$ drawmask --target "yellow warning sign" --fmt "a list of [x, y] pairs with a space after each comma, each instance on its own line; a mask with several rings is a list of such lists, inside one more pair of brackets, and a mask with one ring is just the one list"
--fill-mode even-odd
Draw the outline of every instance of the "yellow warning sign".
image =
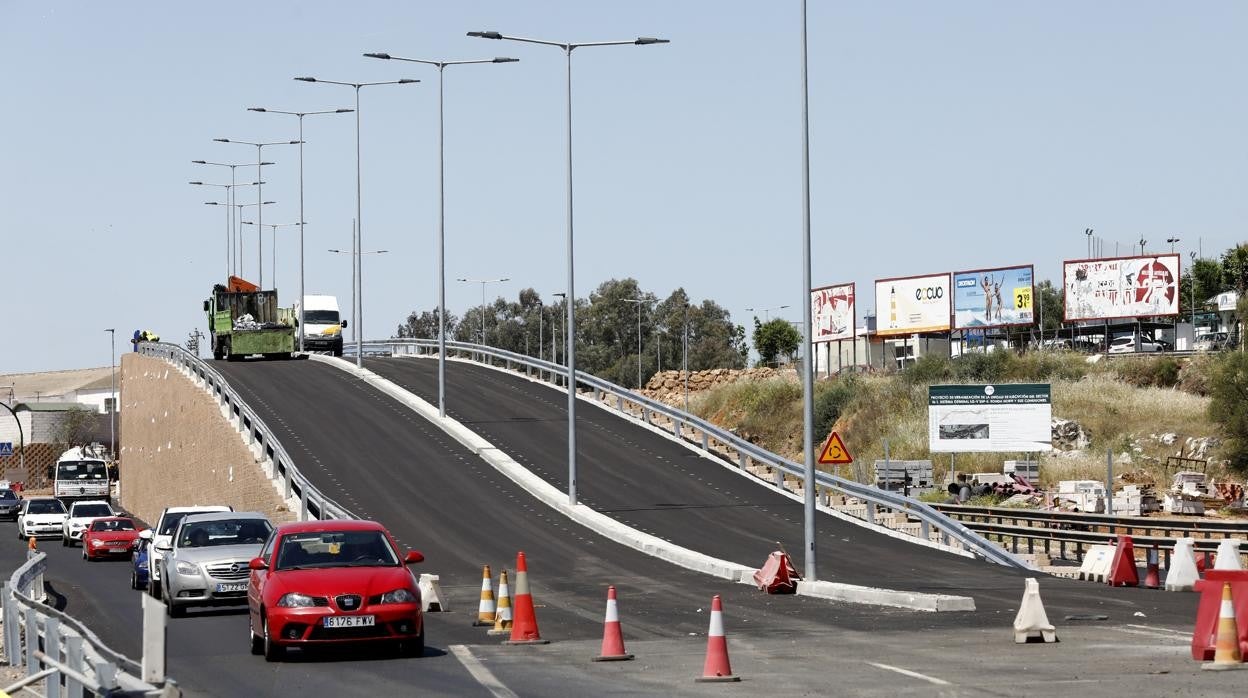
[[854, 461], [844, 443], [837, 433], [833, 430], [823, 446], [817, 461], [822, 464], [849, 464]]

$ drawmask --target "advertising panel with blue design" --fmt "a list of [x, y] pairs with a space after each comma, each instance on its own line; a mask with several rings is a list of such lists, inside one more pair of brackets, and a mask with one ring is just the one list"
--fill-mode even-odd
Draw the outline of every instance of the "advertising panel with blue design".
[[960, 330], [989, 328], [1033, 324], [1035, 317], [1033, 307], [1033, 265], [955, 272], [953, 276], [954, 294], [954, 328]]

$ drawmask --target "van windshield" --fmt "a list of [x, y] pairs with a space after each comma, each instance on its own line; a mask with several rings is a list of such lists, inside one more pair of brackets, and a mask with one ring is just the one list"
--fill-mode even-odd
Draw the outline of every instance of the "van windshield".
[[304, 311], [306, 324], [320, 324], [333, 325], [339, 323], [339, 312], [336, 310], [318, 310], [308, 309]]
[[62, 461], [57, 464], [56, 480], [104, 480], [108, 478], [105, 464], [101, 461]]

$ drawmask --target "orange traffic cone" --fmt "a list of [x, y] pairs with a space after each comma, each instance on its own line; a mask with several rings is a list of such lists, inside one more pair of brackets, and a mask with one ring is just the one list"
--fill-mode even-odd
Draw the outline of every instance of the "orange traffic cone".
[[622, 634], [622, 630], [618, 615], [616, 590], [613, 585], [608, 587], [607, 603], [604, 624], [604, 633], [600, 656], [594, 657], [591, 661], [615, 661], [632, 660], [634, 655], [626, 653]]
[[1218, 625], [1215, 643], [1215, 653], [1212, 663], [1202, 664], [1202, 669], [1209, 670], [1222, 670], [1237, 669], [1243, 667], [1239, 644], [1237, 624], [1232, 599], [1232, 590], [1229, 582], [1224, 582]]
[[724, 631], [721, 599], [719, 595], [713, 596], [708, 636], [707, 651], [704, 666], [703, 675], [694, 680], [698, 682], [724, 682], [739, 681], [740, 677], [732, 674], [728, 655], [726, 638]]
[[33, 551], [37, 549], [36, 537], [30, 536], [28, 540], [28, 549]]
[[475, 626], [490, 626], [494, 625], [496, 612], [494, 595], [492, 589], [492, 577], [489, 565], [484, 565], [482, 575], [482, 584], [479, 604], [478, 617], [473, 624]]
[[1149, 548], [1146, 554], [1146, 573], [1143, 587], [1150, 589], [1159, 589], [1161, 585], [1159, 574], [1159, 555], [1156, 548]]
[[510, 634], [513, 626], [513, 621], [507, 573], [504, 569], [500, 575], [496, 614], [494, 627], [487, 632], [488, 635], [497, 635]]
[[514, 617], [510, 639], [503, 644], [548, 644], [548, 641], [541, 639], [537, 624], [534, 606], [528, 583], [526, 558], [524, 552], [518, 552], [516, 565], [517, 587], [513, 612]]

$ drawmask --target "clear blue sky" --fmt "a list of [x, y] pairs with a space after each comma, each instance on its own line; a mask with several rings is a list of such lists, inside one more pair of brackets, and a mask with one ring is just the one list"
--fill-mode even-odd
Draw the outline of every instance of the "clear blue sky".
[[[369, 50], [426, 58], [519, 57], [520, 64], [452, 67], [447, 73], [447, 277], [512, 277], [495, 295], [534, 286], [545, 298], [565, 287], [563, 56], [554, 48], [467, 38], [475, 28], [572, 42], [659, 35], [671, 45], [582, 49], [573, 56], [578, 297], [608, 278], [633, 277], [661, 297], [678, 287], [720, 303], [748, 327], [747, 308], [790, 304], [783, 317], [801, 320], [799, 3], [702, 0], [399, 2], [52, 3], [0, 0], [0, 50], [5, 99], [0, 114], [0, 235], [3, 273], [0, 373], [107, 365], [107, 326], [124, 338], [141, 326], [177, 342], [205, 323], [199, 304], [224, 273], [224, 213], [206, 205], [220, 190], [188, 186], [188, 180], [228, 181], [228, 170], [191, 165], [191, 159], [253, 162], [255, 149], [211, 141], [294, 139], [295, 118], [249, 113], [249, 105], [300, 111], [352, 105], [350, 88], [294, 82], [299, 75], [354, 81], [419, 78], [419, 86], [365, 88], [363, 95], [364, 247], [393, 252], [365, 258], [365, 335], [386, 337], [409, 311], [436, 306], [436, 70], [363, 58]], [[811, 2], [810, 55], [814, 283], [859, 282], [859, 314], [871, 310], [873, 278], [1034, 262], [1039, 279], [1056, 279], [1062, 259], [1084, 257], [1087, 226], [1124, 251], [1143, 235], [1155, 250], [1177, 234], [1184, 252], [1201, 239], [1207, 255], [1243, 240], [1248, 210], [1248, 43], [1248, 4], [1240, 2], [915, 2]], [[354, 123], [350, 116], [308, 118], [306, 135], [307, 267], [310, 290], [350, 297], [349, 259], [324, 250], [349, 247], [354, 205]], [[297, 221], [297, 154], [294, 148], [266, 148], [268, 222]], [[277, 286], [286, 305], [297, 296], [295, 233], [279, 229]], [[457, 314], [480, 302], [480, 286], [449, 282], [448, 307]], [[255, 234], [247, 227], [247, 276], [255, 277]]]

